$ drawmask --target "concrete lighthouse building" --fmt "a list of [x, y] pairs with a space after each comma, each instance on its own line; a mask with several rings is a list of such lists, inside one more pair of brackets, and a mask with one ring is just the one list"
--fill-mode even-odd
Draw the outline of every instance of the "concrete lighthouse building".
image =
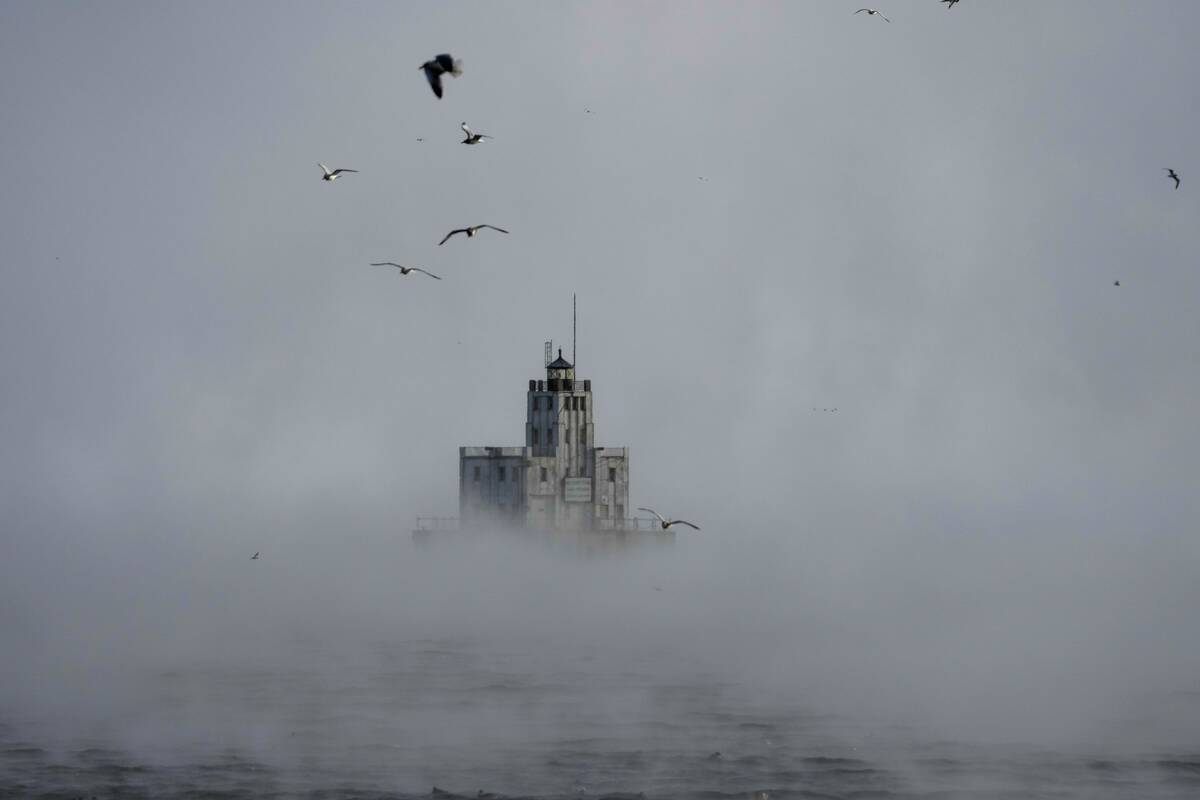
[[564, 358], [560, 349], [556, 358], [545, 363], [545, 377], [528, 380], [524, 447], [461, 447], [459, 462], [459, 527], [465, 530], [499, 524], [550, 532], [628, 531], [638, 529], [638, 521], [629, 517], [629, 450], [624, 447], [597, 447], [595, 443], [594, 408], [591, 379], [577, 380], [574, 365]]

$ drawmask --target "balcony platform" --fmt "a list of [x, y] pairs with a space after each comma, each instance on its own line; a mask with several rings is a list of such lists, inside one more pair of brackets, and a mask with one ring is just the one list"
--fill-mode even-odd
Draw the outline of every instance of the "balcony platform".
[[663, 530], [657, 520], [645, 518], [632, 518], [612, 520], [597, 520], [598, 527], [588, 530], [549, 530], [533, 529], [501, 522], [483, 526], [462, 528], [458, 517], [419, 517], [412, 532], [413, 543], [420, 545], [434, 545], [439, 543], [468, 542], [494, 537], [512, 536], [527, 543], [543, 544], [555, 548], [566, 548], [587, 551], [619, 550], [647, 546], [661, 546], [674, 544], [675, 532]]

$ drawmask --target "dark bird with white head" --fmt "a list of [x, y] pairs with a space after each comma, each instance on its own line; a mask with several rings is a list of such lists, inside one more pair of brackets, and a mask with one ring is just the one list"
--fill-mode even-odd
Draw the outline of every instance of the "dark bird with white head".
[[372, 262], [370, 266], [389, 266], [397, 268], [400, 272], [400, 274], [406, 276], [412, 272], [419, 272], [425, 274], [430, 277], [441, 281], [440, 277], [421, 268], [405, 266], [392, 262]]
[[639, 506], [638, 510], [650, 513], [657, 517], [663, 530], [667, 530], [674, 525], [681, 524], [692, 528], [700, 531], [700, 527], [688, 521], [677, 519], [673, 520], [664, 517], [656, 511], [652, 509]]
[[419, 67], [424, 71], [432, 91], [439, 99], [443, 97], [442, 75], [448, 73], [455, 77], [462, 74], [462, 60], [452, 58], [450, 54], [440, 54]]
[[456, 234], [465, 233], [470, 238], [474, 237], [479, 230], [486, 228], [494, 230], [508, 235], [509, 231], [487, 224], [481, 224], [461, 229], [455, 229], [448, 233], [439, 244], [439, 246], [444, 244], [449, 239]]

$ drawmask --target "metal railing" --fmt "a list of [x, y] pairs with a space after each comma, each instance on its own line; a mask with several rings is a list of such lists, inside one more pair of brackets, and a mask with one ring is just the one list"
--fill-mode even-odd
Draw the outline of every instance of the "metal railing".
[[657, 519], [649, 518], [634, 518], [604, 519], [595, 519], [595, 527], [599, 530], [640, 531], [648, 531], [661, 530], [661, 526]]
[[[662, 530], [658, 520], [651, 518], [626, 518], [610, 519], [600, 518], [592, 520], [593, 530], [602, 531], [639, 531], [650, 532]], [[417, 516], [414, 531], [458, 531], [461, 527], [459, 517], [431, 517]]]

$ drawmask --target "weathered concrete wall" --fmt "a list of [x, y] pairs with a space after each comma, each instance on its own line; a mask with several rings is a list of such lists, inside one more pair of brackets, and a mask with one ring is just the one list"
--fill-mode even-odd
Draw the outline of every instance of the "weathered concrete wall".
[[594, 448], [594, 512], [596, 520], [622, 520], [632, 515], [628, 504], [629, 488], [629, 448]]
[[558, 474], [557, 459], [551, 456], [529, 458], [526, 476], [526, 523], [528, 527], [541, 530], [552, 530], [557, 514], [557, 498], [561, 490]]
[[524, 519], [525, 505], [525, 489], [527, 450], [522, 447], [460, 447], [460, 520], [465, 527], [490, 520], [519, 521]]

